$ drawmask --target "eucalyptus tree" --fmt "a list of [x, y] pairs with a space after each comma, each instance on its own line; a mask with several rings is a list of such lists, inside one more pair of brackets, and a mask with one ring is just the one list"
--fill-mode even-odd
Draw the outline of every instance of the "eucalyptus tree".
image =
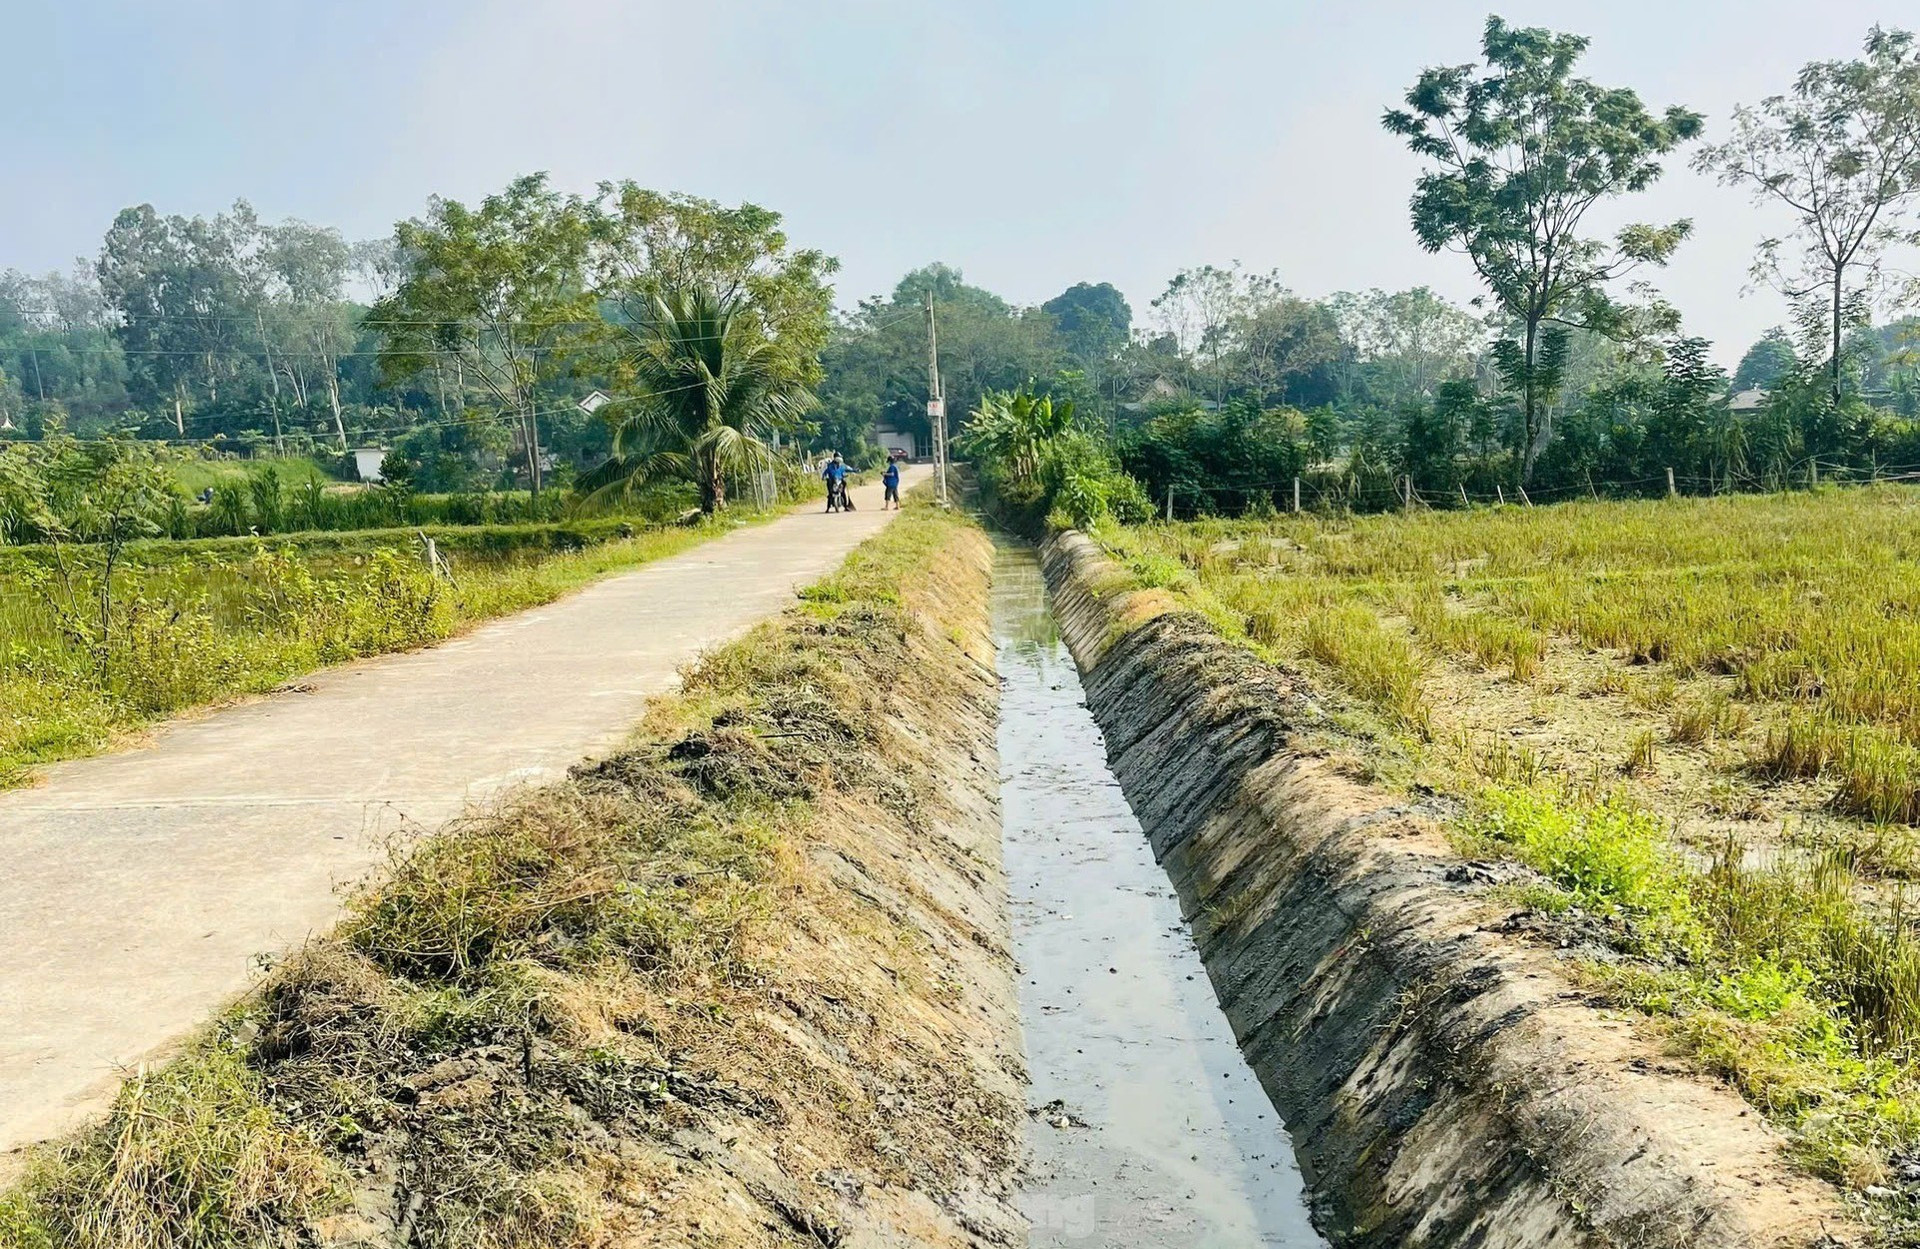
[[530, 489], [541, 488], [538, 395], [542, 384], [574, 369], [581, 344], [595, 339], [602, 319], [589, 274], [598, 225], [590, 202], [552, 189], [543, 173], [519, 178], [472, 209], [454, 200], [433, 200], [425, 217], [398, 223], [394, 245], [404, 273], [394, 290], [374, 304], [367, 321], [381, 331], [380, 365], [389, 384], [431, 370], [438, 362], [449, 362], [493, 400], [518, 427]]
[[1920, 240], [1909, 224], [1909, 210], [1920, 195], [1920, 52], [1912, 33], [1875, 26], [1865, 40], [1863, 57], [1850, 61], [1816, 61], [1803, 66], [1790, 92], [1735, 110], [1732, 138], [1701, 151], [1695, 163], [1727, 184], [1748, 187], [1757, 201], [1783, 206], [1794, 214], [1797, 254], [1789, 255], [1787, 239], [1769, 238], [1760, 244], [1754, 267], [1755, 278], [1772, 283], [1800, 304], [1802, 324], [1817, 329], [1826, 351], [1830, 402], [1837, 411], [1842, 402], [1843, 336], [1847, 328], [1867, 322], [1889, 246]]
[[237, 201], [231, 212], [205, 217], [160, 216], [149, 204], [122, 210], [107, 233], [96, 267], [101, 292], [114, 318], [114, 332], [126, 354], [131, 389], [136, 400], [153, 407], [172, 405], [177, 432], [184, 434], [183, 406], [200, 396], [218, 403], [223, 387], [243, 380], [252, 367], [261, 295], [257, 272], [248, 262], [260, 228], [257, 216], [245, 201]]
[[626, 347], [613, 375], [617, 401], [605, 411], [613, 434], [612, 456], [580, 479], [579, 486], [590, 501], [622, 495], [665, 480], [687, 480], [699, 490], [702, 511], [710, 513], [726, 508], [728, 479], [766, 470], [773, 464], [772, 435], [796, 429], [814, 400], [813, 391], [769, 328], [763, 314], [741, 290], [723, 296], [704, 286], [655, 292], [644, 315], [616, 325]]
[[1466, 254], [1499, 309], [1519, 330], [1494, 348], [1503, 379], [1519, 395], [1523, 421], [1520, 476], [1524, 482], [1552, 433], [1547, 417], [1565, 368], [1568, 326], [1623, 334], [1630, 319], [1610, 293], [1609, 286], [1641, 266], [1663, 264], [1692, 229], [1689, 221], [1624, 227], [1610, 241], [1591, 236], [1585, 218], [1598, 203], [1649, 187], [1663, 172], [1659, 158], [1700, 133], [1700, 115], [1678, 106], [1653, 115], [1630, 88], [1606, 88], [1574, 73], [1590, 42], [1582, 36], [1512, 26], [1491, 16], [1482, 35], [1483, 66], [1471, 64], [1426, 69], [1405, 96], [1405, 108], [1387, 110], [1382, 123], [1432, 166], [1418, 178], [1411, 203], [1412, 226], [1420, 245], [1432, 252], [1452, 248]]
[[324, 391], [335, 435], [343, 452], [348, 446], [341, 392], [341, 361], [353, 349], [356, 335], [355, 316], [344, 296], [354, 253], [338, 230], [291, 220], [263, 229], [260, 262], [267, 276], [269, 307], [260, 317], [263, 345], [273, 371], [272, 388], [277, 406], [283, 377], [302, 411], [315, 406], [318, 391]]
[[1339, 293], [1326, 300], [1348, 348], [1343, 363], [1354, 378], [1343, 388], [1350, 392], [1363, 386], [1368, 398], [1390, 408], [1429, 398], [1443, 382], [1474, 375], [1476, 359], [1489, 334], [1481, 319], [1449, 302], [1425, 286], [1391, 293], [1376, 289], [1360, 293]]

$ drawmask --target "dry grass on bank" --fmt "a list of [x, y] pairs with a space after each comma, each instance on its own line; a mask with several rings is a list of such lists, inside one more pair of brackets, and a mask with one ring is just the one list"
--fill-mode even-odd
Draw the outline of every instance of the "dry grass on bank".
[[1530, 911], [1594, 989], [1659, 1021], [1679, 1048], [1736, 1085], [1787, 1131], [1808, 1167], [1871, 1199], [1895, 1237], [1914, 1244], [1920, 1220], [1920, 936], [1908, 893], [1920, 861], [1920, 495], [1889, 487], [1840, 493], [1484, 510], [1466, 513], [1142, 526], [1098, 535], [1139, 579], [1203, 614], [1223, 633], [1314, 679], [1349, 732], [1326, 746], [1383, 783], [1432, 791], [1455, 803], [1454, 840], [1464, 854], [1516, 859], [1535, 870], [1530, 883], [1498, 890], [1501, 905]]
[[337, 932], [292, 956], [180, 1060], [130, 1080], [104, 1125], [38, 1156], [27, 1182], [0, 1202], [0, 1244], [41, 1249], [203, 1249], [236, 1244], [407, 1245], [525, 1249], [611, 1244], [744, 1246], [837, 1243], [847, 1212], [913, 1227], [931, 1243], [961, 1242], [960, 1224], [992, 1225], [1018, 1143], [1017, 1047], [1007, 1049], [1012, 1007], [970, 988], [1010, 976], [997, 909], [969, 884], [998, 879], [991, 828], [969, 843], [952, 770], [991, 730], [994, 687], [982, 668], [987, 556], [984, 535], [948, 515], [912, 508], [785, 617], [706, 657], [629, 746], [558, 785], [524, 793], [417, 843], [353, 899]]

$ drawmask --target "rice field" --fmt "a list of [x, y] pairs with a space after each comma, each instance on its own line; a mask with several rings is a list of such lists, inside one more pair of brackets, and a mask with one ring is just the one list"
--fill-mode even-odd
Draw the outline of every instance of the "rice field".
[[599, 577], [673, 554], [765, 514], [743, 511], [728, 519], [652, 529], [580, 547], [555, 542], [551, 525], [436, 529], [451, 575], [429, 572], [418, 536], [403, 531], [281, 539], [148, 542], [133, 547], [114, 576], [108, 609], [101, 613], [99, 554], [87, 547], [67, 549], [70, 583], [57, 575], [47, 549], [0, 551], [0, 790], [27, 782], [38, 764], [95, 753], [154, 721], [184, 710], [272, 690], [291, 679], [330, 664], [429, 645], [488, 619], [550, 601]]
[[1160, 587], [1269, 660], [1298, 670], [1323, 692], [1340, 728], [1328, 752], [1377, 782], [1435, 794], [1455, 811], [1449, 831], [1462, 854], [1518, 861], [1533, 873], [1496, 891], [1489, 905], [1536, 912], [1594, 991], [1641, 1012], [1704, 1068], [1732, 1081], [1787, 1131], [1804, 1163], [1866, 1199], [1899, 1243], [1920, 1243], [1920, 1201], [1896, 1177], [1920, 1157], [1920, 912], [1910, 894], [1920, 865], [1920, 491], [1891, 486], [1823, 492], [1331, 518], [1299, 517], [1104, 528], [1096, 536], [1145, 584]]

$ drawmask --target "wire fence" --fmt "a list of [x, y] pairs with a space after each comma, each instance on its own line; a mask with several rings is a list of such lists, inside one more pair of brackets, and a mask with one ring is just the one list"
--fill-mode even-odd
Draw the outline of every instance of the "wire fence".
[[1528, 507], [1561, 502], [1721, 496], [1920, 482], [1920, 465], [1867, 466], [1808, 458], [1790, 463], [1773, 473], [1708, 476], [1676, 473], [1670, 469], [1657, 476], [1534, 486], [1496, 484], [1493, 490], [1469, 489], [1463, 480], [1444, 486], [1422, 485], [1407, 474], [1309, 472], [1277, 481], [1233, 480], [1210, 488], [1169, 481], [1153, 500], [1164, 519], [1175, 520], [1270, 509], [1277, 512], [1314, 513], [1460, 510], [1486, 506]]

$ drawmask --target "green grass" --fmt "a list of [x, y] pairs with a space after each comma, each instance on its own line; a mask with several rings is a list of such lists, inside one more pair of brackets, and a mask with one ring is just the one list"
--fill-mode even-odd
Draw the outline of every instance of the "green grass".
[[1920, 1074], [1913, 1063], [1920, 1040], [1920, 943], [1899, 906], [1890, 914], [1862, 904], [1858, 878], [1843, 856], [1755, 865], [1744, 847], [1730, 841], [1704, 873], [1685, 865], [1658, 821], [1621, 792], [1597, 796], [1538, 785], [1485, 788], [1451, 832], [1463, 854], [1512, 857], [1540, 872], [1545, 886], [1527, 887], [1514, 900], [1565, 920], [1578, 913], [1597, 918], [1619, 956], [1580, 963], [1580, 977], [1615, 1000], [1664, 1020], [1676, 1040], [1709, 1070], [1727, 1079], [1790, 1134], [1794, 1154], [1812, 1172], [1858, 1189], [1885, 1182], [1890, 1157], [1920, 1144]]
[[103, 1127], [36, 1161], [27, 1183], [31, 1198], [0, 1197], [0, 1243], [11, 1249], [123, 1249], [287, 1243], [292, 1231], [339, 1203], [344, 1177], [322, 1152], [317, 1137], [265, 1103], [261, 1078], [234, 1049], [214, 1047], [188, 1061], [135, 1075], [125, 1083]]
[[1471, 814], [1453, 828], [1456, 843], [1469, 855], [1493, 853], [1521, 860], [1563, 890], [1571, 903], [1605, 919], [1621, 921], [1624, 932], [1635, 942], [1691, 955], [1701, 949], [1705, 935], [1690, 898], [1691, 881], [1659, 822], [1618, 794], [1595, 798], [1534, 787], [1488, 786], [1476, 797]]
[[303, 456], [267, 456], [251, 459], [214, 460], [182, 455], [167, 458], [164, 462], [170, 479], [186, 495], [198, 495], [208, 487], [228, 483], [244, 485], [255, 475], [268, 468], [273, 468], [283, 489], [294, 490], [309, 481], [315, 481], [325, 486], [334, 484], [335, 479], [311, 459]]
[[80, 620], [65, 619], [48, 592], [31, 584], [50, 564], [45, 550], [15, 549], [0, 559], [0, 788], [27, 781], [36, 765], [96, 752], [130, 731], [188, 708], [268, 691], [306, 672], [352, 659], [425, 646], [493, 618], [547, 602], [603, 577], [683, 551], [760, 515], [738, 511], [727, 518], [693, 526], [647, 529], [626, 540], [615, 536], [615, 522], [579, 527], [532, 525], [434, 531], [455, 564], [452, 582], [429, 575], [412, 532], [311, 535], [292, 540], [219, 539], [139, 544], [115, 580], [116, 601], [104, 644], [92, 603], [99, 581], [86, 550], [69, 551], [67, 558], [87, 567], [79, 578], [85, 612]]

